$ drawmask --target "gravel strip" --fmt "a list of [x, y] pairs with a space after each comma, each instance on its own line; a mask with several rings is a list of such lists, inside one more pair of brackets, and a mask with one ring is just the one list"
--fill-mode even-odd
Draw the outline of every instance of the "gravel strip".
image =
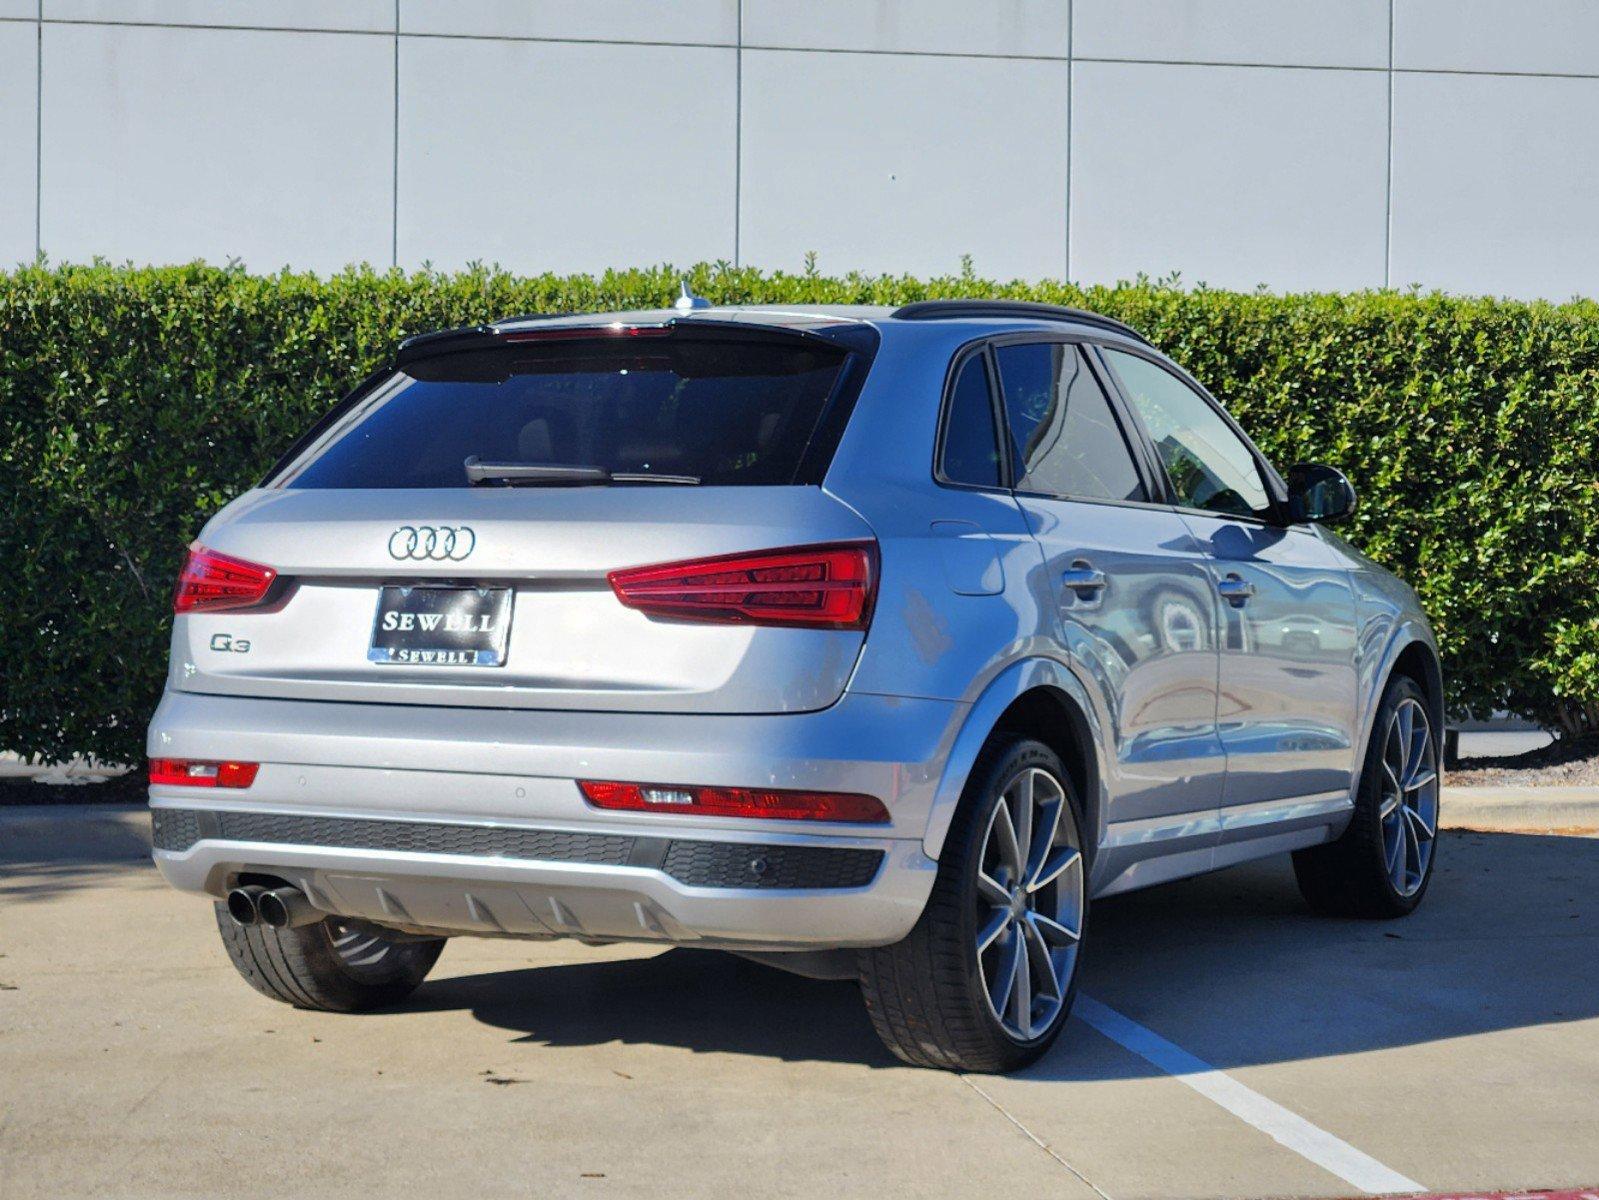
[[1599, 736], [1592, 735], [1576, 739], [1559, 739], [1547, 746], [1518, 755], [1495, 758], [1467, 758], [1446, 767], [1445, 778], [1448, 785], [1507, 787], [1542, 786], [1587, 787], [1599, 786]]

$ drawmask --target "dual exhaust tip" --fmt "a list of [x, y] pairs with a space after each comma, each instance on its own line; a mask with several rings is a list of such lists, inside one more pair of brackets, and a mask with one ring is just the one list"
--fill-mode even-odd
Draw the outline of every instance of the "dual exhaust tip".
[[317, 923], [329, 915], [312, 905], [300, 889], [288, 886], [271, 889], [258, 885], [248, 885], [231, 889], [226, 896], [226, 906], [231, 917], [239, 926], [261, 925], [277, 929], [296, 928]]

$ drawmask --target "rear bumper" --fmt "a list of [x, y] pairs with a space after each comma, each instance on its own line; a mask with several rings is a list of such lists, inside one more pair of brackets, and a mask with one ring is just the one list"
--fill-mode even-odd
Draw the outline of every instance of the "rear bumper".
[[[329, 912], [440, 932], [655, 940], [752, 948], [812, 948], [887, 944], [905, 936], [925, 905], [937, 865], [924, 853], [921, 836], [960, 706], [934, 701], [851, 695], [823, 712], [775, 716], [695, 716], [464, 710], [236, 698], [168, 692], [151, 724], [152, 756], [247, 759], [263, 764], [253, 787], [238, 791], [152, 786], [157, 866], [176, 887], [217, 896], [244, 872], [289, 878]], [[887, 827], [597, 811], [587, 805], [575, 785], [578, 778], [810, 788], [862, 792], [882, 798], [893, 819]]]

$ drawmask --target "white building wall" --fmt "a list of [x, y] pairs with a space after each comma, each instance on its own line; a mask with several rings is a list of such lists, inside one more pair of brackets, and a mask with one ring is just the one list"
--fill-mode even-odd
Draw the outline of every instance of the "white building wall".
[[796, 269], [813, 250], [823, 271], [955, 272], [966, 254], [981, 275], [1107, 282], [1141, 273], [1238, 288], [1323, 289], [1418, 285], [1529, 297], [1599, 295], [1599, 0], [0, 0], [0, 260], [241, 261], [254, 270], [335, 269], [351, 261], [454, 269], [476, 259], [529, 273], [708, 259]]

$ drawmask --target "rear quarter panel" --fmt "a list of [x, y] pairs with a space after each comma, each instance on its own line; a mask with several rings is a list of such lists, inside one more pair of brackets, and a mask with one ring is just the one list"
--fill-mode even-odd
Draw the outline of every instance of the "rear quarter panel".
[[872, 625], [850, 685], [852, 691], [973, 702], [1006, 665], [1041, 650], [1039, 636], [1049, 609], [1040, 551], [1016, 502], [1006, 493], [939, 485], [933, 477], [934, 452], [945, 379], [951, 359], [962, 346], [990, 331], [964, 322], [898, 323], [886, 334], [826, 481], [826, 489], [856, 511], [873, 529], [881, 547], [881, 580]]

